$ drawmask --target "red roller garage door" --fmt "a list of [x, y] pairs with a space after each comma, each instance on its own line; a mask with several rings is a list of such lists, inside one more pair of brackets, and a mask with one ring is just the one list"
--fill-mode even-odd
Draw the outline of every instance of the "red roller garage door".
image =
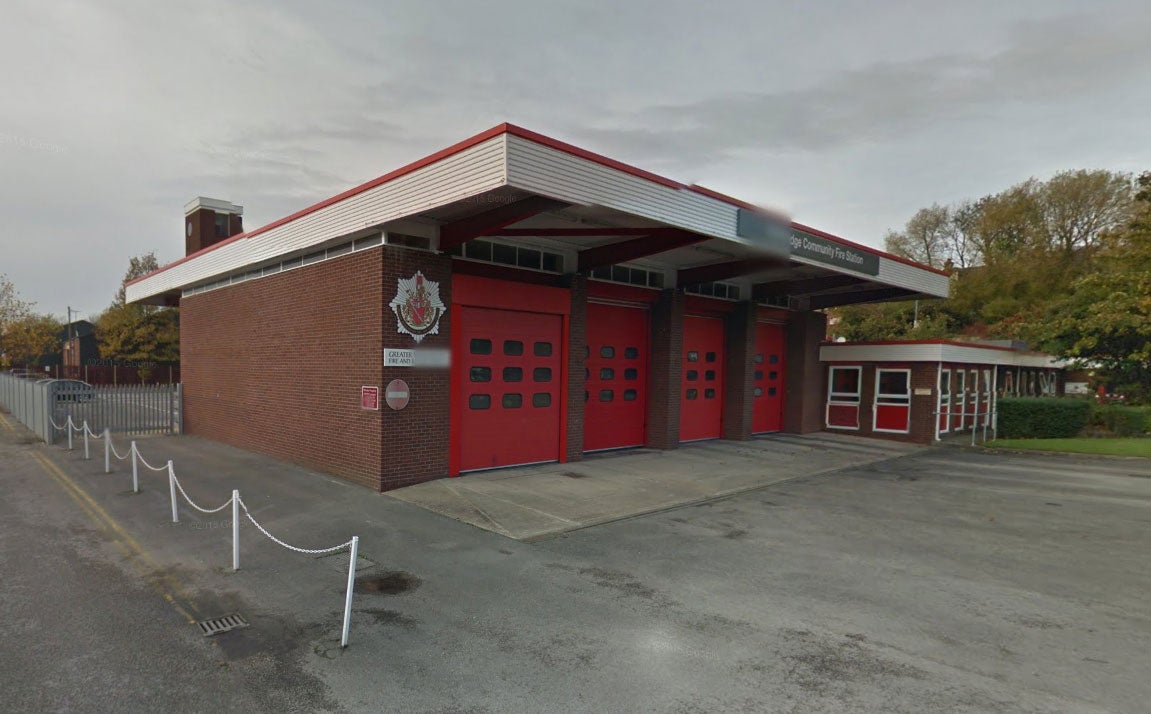
[[639, 446], [645, 444], [646, 391], [648, 356], [648, 310], [643, 307], [637, 307], [589, 303], [587, 314], [587, 366], [586, 385], [587, 395], [584, 422], [584, 449], [588, 451]]
[[724, 328], [722, 319], [687, 315], [684, 319], [684, 342], [680, 426], [680, 440], [685, 441], [720, 437], [722, 428], [724, 344]]
[[753, 433], [778, 432], [782, 428], [784, 396], [784, 350], [785, 344], [784, 327], [778, 324], [758, 323], [756, 327], [756, 340], [753, 369]]
[[460, 309], [461, 328], [462, 387], [460, 425], [460, 470], [471, 470], [558, 460], [560, 455], [560, 424], [562, 332], [563, 318], [558, 315], [470, 307]]

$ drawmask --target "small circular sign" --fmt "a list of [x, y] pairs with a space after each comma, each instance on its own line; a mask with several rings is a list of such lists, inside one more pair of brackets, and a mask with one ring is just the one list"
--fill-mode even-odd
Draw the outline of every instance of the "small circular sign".
[[388, 384], [385, 391], [385, 402], [392, 410], [402, 410], [408, 405], [410, 398], [410, 390], [408, 385], [403, 379], [395, 379]]

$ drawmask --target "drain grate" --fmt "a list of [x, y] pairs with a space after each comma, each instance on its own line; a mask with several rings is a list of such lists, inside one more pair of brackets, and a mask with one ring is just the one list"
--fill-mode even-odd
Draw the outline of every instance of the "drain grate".
[[231, 614], [207, 620], [201, 621], [197, 623], [205, 636], [211, 636], [236, 629], [248, 627], [249, 623], [239, 614]]

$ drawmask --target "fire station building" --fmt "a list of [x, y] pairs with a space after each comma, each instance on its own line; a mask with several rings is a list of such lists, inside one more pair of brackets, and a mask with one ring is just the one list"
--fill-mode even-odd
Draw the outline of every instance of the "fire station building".
[[506, 123], [259, 229], [243, 232], [241, 207], [225, 201], [199, 198], [186, 205], [186, 256], [128, 285], [129, 301], [180, 306], [184, 431], [279, 457], [383, 490], [483, 469], [552, 461], [576, 461], [589, 451], [642, 447], [673, 450], [682, 442], [706, 439], [744, 440], [765, 432], [813, 432], [826, 428], [827, 371], [819, 359], [827, 323], [822, 309], [856, 303], [947, 296], [947, 274], [837, 237], [699, 186], [683, 184]]

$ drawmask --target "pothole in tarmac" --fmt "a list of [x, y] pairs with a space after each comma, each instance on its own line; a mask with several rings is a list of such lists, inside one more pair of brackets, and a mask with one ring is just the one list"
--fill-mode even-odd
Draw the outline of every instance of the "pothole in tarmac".
[[380, 574], [358, 577], [355, 582], [355, 592], [363, 594], [394, 595], [400, 595], [417, 589], [422, 582], [420, 578], [410, 573], [403, 571], [391, 571]]

